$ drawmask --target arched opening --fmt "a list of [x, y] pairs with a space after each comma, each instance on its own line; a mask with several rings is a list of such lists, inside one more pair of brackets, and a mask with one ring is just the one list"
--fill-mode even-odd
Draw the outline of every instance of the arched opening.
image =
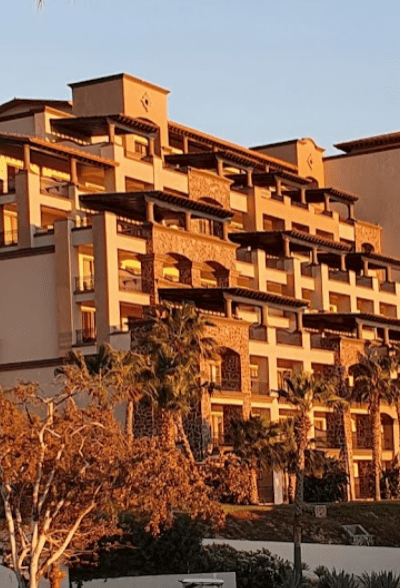
[[394, 446], [393, 420], [388, 414], [382, 412], [381, 417], [381, 423], [382, 445], [382, 450], [393, 450]]
[[218, 287], [218, 288], [229, 287], [229, 270], [220, 264], [212, 261], [209, 261], [204, 263], [202, 268], [200, 272], [201, 283], [201, 287], [209, 288]]
[[221, 360], [221, 389], [229, 391], [241, 391], [241, 359], [239, 353], [229, 348], [224, 347], [220, 350]]
[[368, 253], [372, 253], [375, 251], [375, 247], [370, 243], [366, 242], [361, 245], [361, 251], [368, 254]]
[[162, 272], [163, 278], [171, 282], [174, 282], [191, 285], [192, 281], [191, 261], [187, 258], [177, 253], [168, 253], [165, 261], [164, 262]]
[[[207, 218], [196, 218], [192, 214], [192, 226], [194, 230], [201, 234], [211, 235], [219, 238], [223, 238], [223, 232], [222, 223], [218, 221]], [[217, 208], [222, 208], [221, 203], [209, 197], [199, 198], [199, 202], [210, 205]]]

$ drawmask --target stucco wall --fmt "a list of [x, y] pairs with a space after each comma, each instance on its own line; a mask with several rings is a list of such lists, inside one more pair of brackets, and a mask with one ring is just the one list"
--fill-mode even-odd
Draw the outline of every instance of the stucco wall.
[[0, 335], [0, 364], [5, 363], [57, 357], [58, 349], [56, 299], [54, 293], [56, 288], [55, 277], [54, 254], [46, 254], [12, 259], [3, 259], [0, 264], [0, 282], [2, 286], [2, 298], [0, 308], [0, 318], [1, 332], [7, 335], [7, 344]]
[[398, 240], [398, 234], [400, 222], [400, 149], [394, 149], [351, 156], [341, 156], [324, 159], [325, 171], [327, 185], [332, 185], [340, 189], [347, 190], [358, 194], [361, 198], [356, 205], [356, 216], [361, 219], [381, 225], [383, 229], [382, 238], [383, 252], [400, 258], [400, 248]]

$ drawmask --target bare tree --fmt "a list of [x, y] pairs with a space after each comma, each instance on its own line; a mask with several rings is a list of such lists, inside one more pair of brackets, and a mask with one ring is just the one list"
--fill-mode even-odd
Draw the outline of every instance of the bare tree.
[[112, 409], [98, 402], [95, 397], [82, 407], [83, 398], [78, 400], [79, 393], [67, 379], [68, 386], [51, 398], [44, 396], [35, 384], [22, 384], [6, 393], [0, 393], [0, 492], [4, 507], [5, 522], [1, 532], [5, 555], [4, 561], [16, 574], [20, 588], [37, 588], [40, 578], [50, 575], [55, 587], [58, 580], [57, 565], [72, 558], [97, 542], [100, 537], [119, 533], [118, 513], [129, 510], [142, 518], [150, 530], [157, 534], [162, 523], [171, 523], [176, 509], [186, 508], [195, 516], [217, 520], [221, 518], [221, 510], [208, 497], [207, 489], [193, 470], [193, 465], [176, 450], [166, 453], [161, 451], [154, 440], [136, 440], [129, 442], [114, 417]]

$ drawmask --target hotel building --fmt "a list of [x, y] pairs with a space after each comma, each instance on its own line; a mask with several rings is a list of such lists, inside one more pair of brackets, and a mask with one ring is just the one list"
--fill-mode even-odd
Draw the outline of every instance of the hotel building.
[[[14, 99], [0, 106], [0, 273], [3, 292], [0, 313], [0, 384], [8, 387], [21, 378], [47, 384], [72, 348], [91, 355], [105, 341], [118, 349], [129, 349], [135, 342], [145, 307], [159, 302], [192, 300], [213, 322], [210, 332], [222, 349], [220, 360], [202, 366], [204, 379], [217, 384], [211, 396], [205, 391], [200, 408], [186, 423], [198, 458], [230, 445], [230, 421], [235, 414], [264, 415], [272, 420], [289, 418], [294, 410], [280, 399], [277, 391], [285, 386], [285, 377], [297, 370], [319, 373], [336, 373], [355, 362], [367, 339], [387, 343], [400, 341], [400, 283], [396, 280], [400, 261], [381, 252], [381, 227], [355, 218], [356, 195], [326, 181], [326, 165], [322, 150], [311, 138], [247, 148], [168, 120], [167, 90], [125, 74], [71, 84], [72, 101]], [[358, 497], [367, 497], [371, 457], [371, 435], [366, 407], [352, 407], [354, 470]], [[315, 406], [311, 436], [332, 455], [338, 455], [343, 434], [337, 416], [325, 406]], [[394, 407], [382, 406], [382, 460], [387, 464], [399, 452], [399, 425]], [[285, 499], [285, 488], [278, 473], [260, 479], [261, 500], [280, 502]], [[137, 415], [136, 428], [154, 427], [145, 413]]]

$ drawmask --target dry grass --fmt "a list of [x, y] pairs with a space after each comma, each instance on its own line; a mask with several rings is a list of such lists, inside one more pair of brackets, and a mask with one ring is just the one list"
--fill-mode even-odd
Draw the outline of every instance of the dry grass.
[[[326, 519], [318, 519], [308, 514], [303, 514], [303, 542], [320, 543], [345, 544], [350, 543], [340, 525], [359, 523], [374, 537], [374, 545], [400, 547], [400, 501], [384, 501], [380, 503], [363, 502], [328, 505]], [[292, 505], [268, 506], [257, 507], [224, 505], [224, 509], [227, 515], [226, 526], [218, 532], [218, 537], [224, 538], [263, 541], [292, 541], [292, 525], [294, 509]]]

